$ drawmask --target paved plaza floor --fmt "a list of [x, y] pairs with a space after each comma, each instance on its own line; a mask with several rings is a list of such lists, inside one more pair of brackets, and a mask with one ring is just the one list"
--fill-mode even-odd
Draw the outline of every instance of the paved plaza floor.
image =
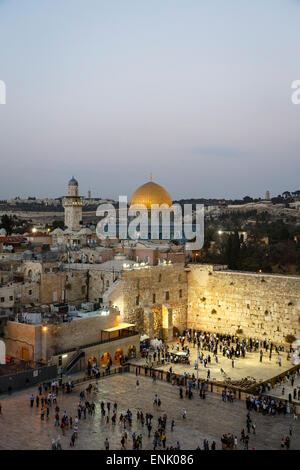
[[[211, 359], [211, 363], [205, 368], [203, 364], [198, 363], [199, 369], [198, 373], [200, 378], [206, 378], [208, 368], [210, 371], [210, 380], [222, 381], [227, 378], [234, 380], [239, 380], [246, 377], [251, 377], [255, 378], [257, 382], [269, 379], [293, 367], [291, 360], [287, 360], [287, 352], [281, 352], [280, 355], [282, 366], [278, 366], [278, 354], [274, 352], [270, 361], [268, 355], [265, 351], [261, 363], [259, 352], [246, 353], [246, 358], [234, 359], [234, 367], [232, 367], [232, 361], [218, 352], [218, 362], [217, 364], [212, 354], [205, 350], [200, 349], [200, 352], [203, 352], [204, 357], [210, 355]], [[197, 359], [197, 347], [193, 348], [193, 343], [187, 343], [190, 349], [190, 365], [169, 363], [163, 366], [159, 366], [159, 370], [168, 370], [172, 365], [173, 372], [182, 375], [186, 372], [197, 375], [195, 368], [195, 362]], [[131, 361], [137, 364], [142, 365], [146, 364], [146, 359], [142, 359]], [[172, 342], [168, 345], [174, 345], [174, 351], [178, 342]], [[221, 372], [222, 368], [226, 375]]]
[[[277, 397], [285, 400], [289, 400], [288, 399], [290, 393], [293, 397], [293, 392], [296, 387], [297, 392], [297, 394], [299, 389], [300, 391], [300, 375], [297, 375], [295, 379], [294, 385], [292, 386], [290, 382], [285, 382], [281, 385], [278, 385], [272, 389], [269, 393], [268, 391], [267, 394], [273, 397]], [[293, 398], [293, 402], [299, 404], [300, 400], [295, 399]], [[283, 389], [284, 386], [284, 393], [282, 393]]]
[[[185, 397], [180, 400], [178, 387], [164, 382], [153, 383], [149, 377], [139, 377], [140, 389], [136, 390], [136, 376], [128, 373], [105, 378], [99, 380], [99, 393], [91, 393], [89, 400], [94, 400], [96, 404], [96, 412], [94, 418], [88, 415], [86, 420], [80, 419], [78, 437], [74, 449], [93, 450], [104, 449], [104, 442], [107, 436], [110, 443], [110, 449], [119, 449], [123, 430], [117, 419], [117, 425], [107, 424], [101, 416], [100, 401], [110, 401], [112, 407], [115, 400], [118, 404], [118, 416], [129, 408], [133, 414], [132, 429], [127, 429], [128, 437], [127, 450], [132, 448], [132, 432], [143, 433], [143, 449], [152, 449], [153, 432], [157, 429], [157, 418], [167, 412], [167, 446], [175, 446], [178, 440], [182, 449], [193, 450], [199, 445], [203, 449], [203, 440], [208, 438], [210, 445], [214, 439], [219, 450], [221, 448], [220, 437], [225, 433], [232, 433], [240, 437], [241, 428], [246, 428], [246, 409], [245, 402], [224, 403], [219, 395], [208, 394], [204, 401], [195, 393], [191, 400]], [[37, 393], [37, 387], [18, 392], [11, 396], [1, 398], [2, 412], [0, 419], [0, 450], [9, 449], [50, 449], [52, 439], [60, 435], [63, 449], [71, 449], [69, 445], [72, 430], [67, 430], [64, 437], [59, 428], [54, 427], [54, 408], [51, 409], [49, 421], [42, 422], [40, 418], [40, 408], [30, 408], [30, 392]], [[291, 438], [291, 449], [300, 449], [300, 420], [294, 421], [292, 415], [280, 416], [264, 416], [252, 411], [251, 416], [256, 425], [256, 435], [250, 434], [249, 449], [280, 449], [280, 439], [289, 435], [289, 426], [293, 425], [293, 434]], [[61, 417], [64, 410], [75, 419], [80, 392], [88, 386], [82, 384], [74, 389], [72, 393], [58, 396]], [[152, 437], [148, 439], [146, 427], [137, 422], [136, 416], [137, 410], [153, 413]], [[156, 392], [162, 403], [159, 411], [153, 404], [153, 399]], [[171, 433], [170, 426], [171, 419], [175, 419], [175, 429]], [[187, 419], [182, 419], [182, 413], [184, 407], [187, 411]], [[243, 444], [239, 441], [238, 449], [243, 449]]]

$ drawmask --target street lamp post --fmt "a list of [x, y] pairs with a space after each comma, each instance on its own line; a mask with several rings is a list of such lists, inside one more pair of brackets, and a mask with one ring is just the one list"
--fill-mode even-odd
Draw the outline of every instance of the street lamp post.
[[42, 334], [43, 332], [42, 339], [42, 345], [43, 343], [42, 352], [43, 361], [44, 359], [47, 364], [47, 336], [48, 328], [47, 326], [43, 326], [42, 329]]

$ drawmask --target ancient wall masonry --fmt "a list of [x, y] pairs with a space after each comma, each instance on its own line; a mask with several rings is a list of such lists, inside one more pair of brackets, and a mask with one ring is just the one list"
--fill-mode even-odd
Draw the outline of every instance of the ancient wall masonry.
[[238, 331], [241, 336], [254, 337], [262, 339], [271, 340], [276, 343], [285, 343], [288, 335], [300, 338], [300, 276], [271, 275], [254, 273], [236, 272], [225, 270], [217, 270], [217, 267], [206, 265], [190, 265], [188, 276], [188, 305], [187, 326], [194, 329], [234, 334]]
[[137, 324], [137, 330], [141, 333], [148, 333], [148, 322], [146, 326], [144, 319], [145, 315], [144, 310], [149, 307], [154, 313], [153, 324], [154, 335], [156, 336], [161, 334], [163, 328], [162, 321], [162, 305], [167, 304], [171, 307], [173, 318], [173, 325], [181, 330], [186, 328], [187, 316], [187, 274], [185, 270], [184, 264], [173, 264], [175, 265], [157, 266], [123, 271], [121, 281], [118, 285], [115, 292], [113, 290], [109, 297], [111, 303], [118, 306], [122, 320]]

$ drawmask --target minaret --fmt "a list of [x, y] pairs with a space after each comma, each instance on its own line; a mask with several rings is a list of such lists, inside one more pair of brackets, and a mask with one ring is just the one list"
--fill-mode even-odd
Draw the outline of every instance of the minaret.
[[63, 200], [63, 205], [65, 213], [65, 225], [69, 229], [73, 231], [77, 231], [81, 229], [82, 221], [82, 209], [83, 203], [82, 199], [79, 195], [78, 190], [78, 183], [76, 179], [72, 177], [68, 184], [68, 194]]

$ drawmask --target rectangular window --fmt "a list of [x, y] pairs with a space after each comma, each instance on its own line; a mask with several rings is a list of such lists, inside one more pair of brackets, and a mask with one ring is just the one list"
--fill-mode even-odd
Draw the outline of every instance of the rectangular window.
[[13, 296], [10, 296], [9, 299], [11, 301], [13, 301]]
[[169, 300], [169, 292], [168, 290], [165, 294], [166, 301], [167, 300]]
[[136, 299], [136, 305], [139, 305], [139, 296], [137, 296]]
[[180, 289], [179, 292], [179, 298], [182, 298], [182, 289]]
[[156, 294], [153, 294], [152, 302], [153, 304], [156, 303]]
[[5, 300], [5, 298], [3, 297], [1, 297], [0, 301], [3, 303]]
[[32, 290], [29, 290], [28, 293], [30, 295], [32, 295]]

